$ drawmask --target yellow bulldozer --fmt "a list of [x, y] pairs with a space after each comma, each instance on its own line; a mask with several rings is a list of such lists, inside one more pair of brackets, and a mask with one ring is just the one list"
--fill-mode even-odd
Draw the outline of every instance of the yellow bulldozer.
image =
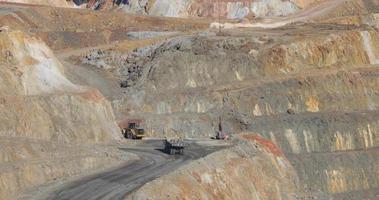
[[141, 125], [142, 124], [142, 120], [126, 120], [119, 124], [122, 130], [122, 133], [125, 138], [132, 139], [143, 139], [141, 138], [145, 137], [145, 132]]

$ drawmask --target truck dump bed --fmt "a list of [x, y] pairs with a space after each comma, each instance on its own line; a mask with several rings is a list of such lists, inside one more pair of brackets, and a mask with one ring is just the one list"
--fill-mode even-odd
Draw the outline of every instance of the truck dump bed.
[[183, 154], [184, 152], [184, 147], [186, 146], [185, 142], [181, 139], [166, 139], [165, 142], [165, 148], [166, 152], [170, 153], [171, 155], [176, 154]]

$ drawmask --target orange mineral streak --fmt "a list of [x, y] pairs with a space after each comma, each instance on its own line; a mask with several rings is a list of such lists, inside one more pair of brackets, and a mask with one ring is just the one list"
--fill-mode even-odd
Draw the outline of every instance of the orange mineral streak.
[[281, 149], [275, 144], [272, 141], [268, 140], [257, 134], [243, 134], [245, 135], [241, 135], [240, 137], [246, 140], [253, 141], [257, 142], [259, 144], [263, 147], [268, 151], [275, 155], [276, 156], [281, 157], [285, 156], [284, 155]]
[[98, 90], [94, 89], [87, 91], [81, 94], [82, 97], [88, 100], [93, 102], [98, 103], [102, 102], [105, 98], [104, 97]]

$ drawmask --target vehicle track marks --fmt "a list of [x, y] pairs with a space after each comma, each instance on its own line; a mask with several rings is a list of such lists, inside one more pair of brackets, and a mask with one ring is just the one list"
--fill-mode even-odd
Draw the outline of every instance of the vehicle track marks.
[[60, 190], [53, 193], [47, 198], [53, 200], [78, 200], [82, 199], [95, 200], [113, 200], [124, 199], [129, 194], [145, 184], [163, 175], [167, 174], [183, 165], [200, 158], [225, 147], [217, 146], [205, 146], [199, 145], [194, 142], [190, 142], [189, 148], [186, 149], [184, 156], [177, 155], [171, 156], [163, 152], [163, 142], [159, 140], [154, 141], [149, 141], [142, 145], [142, 147], [130, 148], [122, 148], [120, 149], [138, 155], [140, 159], [132, 163], [109, 172], [107, 172], [95, 175], [70, 184]]

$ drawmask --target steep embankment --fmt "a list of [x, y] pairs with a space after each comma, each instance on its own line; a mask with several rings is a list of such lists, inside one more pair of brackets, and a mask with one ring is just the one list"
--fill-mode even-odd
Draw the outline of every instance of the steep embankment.
[[1, 85], [2, 103], [2, 115], [4, 123], [0, 125], [1, 134], [4, 136], [21, 136], [31, 138], [60, 141], [89, 142], [105, 142], [118, 138], [118, 130], [113, 120], [113, 112], [109, 103], [98, 91], [75, 85], [68, 80], [62, 73], [63, 67], [48, 48], [42, 41], [27, 36], [21, 32], [11, 32], [9, 33], [1, 33], [1, 42], [3, 55], [1, 60], [4, 67], [2, 67], [1, 80], [5, 83]]
[[[69, 72], [82, 78], [79, 72], [88, 70], [88, 78], [78, 81], [94, 86], [108, 83], [98, 80], [106, 80], [123, 88], [114, 93], [109, 91], [107, 86], [98, 87], [113, 99], [112, 104], [118, 120], [126, 118], [144, 119], [148, 136], [163, 136], [206, 137], [214, 136], [221, 116], [224, 130], [230, 133], [249, 131], [259, 133], [280, 148], [293, 166], [296, 176], [290, 168], [281, 168], [299, 181], [295, 188], [313, 196], [324, 195], [338, 199], [375, 199], [378, 191], [378, 103], [378, 77], [379, 39], [374, 13], [369, 14], [379, 5], [373, 0], [350, 1], [324, 1], [316, 7], [304, 4], [305, 10], [285, 19], [278, 19], [280, 28], [270, 30], [248, 29], [224, 30], [222, 35], [209, 32], [179, 37], [133, 50], [120, 48], [121, 44], [88, 52], [74, 61], [85, 64]], [[200, 24], [181, 21], [141, 17], [129, 17], [125, 20], [126, 15], [118, 13], [112, 19], [110, 12], [99, 12], [93, 19], [87, 12], [62, 11], [46, 8], [35, 10], [31, 9], [12, 12], [5, 15], [3, 22], [12, 21], [12, 27], [21, 27], [26, 24], [34, 34], [39, 35], [56, 49], [89, 46], [92, 42], [97, 45], [128, 38], [128, 31], [161, 30], [181, 30], [204, 27], [205, 22]], [[193, 169], [185, 168], [183, 178], [173, 175], [163, 178], [163, 183], [172, 179], [183, 184], [166, 190], [157, 196], [172, 193], [176, 194], [183, 187], [194, 187], [202, 191], [195, 194], [200, 198], [204, 195], [214, 197], [210, 187], [222, 190], [224, 186], [215, 184], [211, 186], [205, 181], [215, 180], [218, 174], [203, 168], [206, 164], [199, 163]], [[45, 99], [56, 93], [76, 92], [75, 99], [82, 96], [81, 88], [59, 76], [58, 87], [54, 87], [57, 83], [46, 80], [52, 88], [33, 83], [28, 87], [6, 83], [14, 88], [5, 91], [25, 94], [30, 91], [38, 98]], [[206, 163], [219, 162], [224, 169], [231, 170], [227, 166], [243, 167], [260, 175], [272, 177], [268, 171], [254, 171], [260, 164], [244, 160], [239, 166], [209, 156]], [[56, 115], [52, 115], [53, 121], [51, 131], [61, 131], [63, 136], [44, 134], [42, 138], [55, 138], [70, 141], [72, 135], [80, 141], [85, 141], [87, 132], [83, 136], [62, 128], [56, 128]], [[228, 185], [235, 185], [242, 173], [220, 173]], [[261, 189], [242, 191], [236, 186], [235, 190], [244, 194], [240, 199], [257, 195], [268, 198]], [[236, 153], [237, 146], [235, 150], [223, 152], [238, 161], [253, 158]], [[262, 156], [267, 170], [276, 165], [271, 156]], [[212, 174], [199, 181], [188, 176], [194, 171], [199, 174]], [[163, 184], [158, 181], [143, 189], [148, 194], [156, 189], [154, 184]], [[321, 21], [325, 24], [300, 23], [305, 20]], [[243, 179], [245, 184], [255, 179], [255, 174], [249, 174], [249, 179]], [[279, 182], [284, 183], [295, 179], [286, 177]], [[40, 80], [32, 76], [25, 76], [25, 80]], [[32, 125], [24, 125], [22, 130], [28, 131]], [[102, 24], [93, 27], [90, 20]], [[78, 16], [87, 19], [82, 21], [74, 20]], [[137, 193], [135, 197], [145, 198], [142, 193]], [[53, 111], [56, 104], [54, 100], [52, 108], [45, 108]], [[228, 191], [226, 198], [235, 194]], [[167, 14], [178, 10], [168, 9]], [[40, 133], [51, 132], [37, 129]], [[75, 123], [70, 121], [65, 127]], [[36, 134], [21, 133], [28, 136]], [[60, 17], [67, 15], [70, 19]], [[14, 73], [10, 70], [3, 73]], [[348, 24], [337, 25], [332, 23]], [[365, 14], [357, 17], [359, 13]], [[28, 21], [25, 16], [30, 16]]]
[[134, 193], [130, 195], [127, 199], [136, 199], [140, 200], [149, 199], [215, 199], [257, 200], [282, 199], [294, 199], [301, 196], [301, 192], [298, 189], [298, 179], [296, 174], [292, 167], [281, 151], [271, 142], [262, 138], [259, 135], [248, 134], [240, 136], [234, 147], [211, 154], [188, 165], [180, 168], [176, 171], [157, 180], [150, 182]]
[[0, 139], [1, 147], [0, 162], [0, 199], [11, 199], [21, 191], [56, 179], [70, 176], [100, 167], [104, 167], [112, 163], [117, 163], [118, 159], [115, 150], [84, 144], [107, 143], [119, 139], [119, 130], [115, 122], [111, 105], [97, 90], [91, 89], [73, 84], [64, 76], [63, 67], [50, 50], [41, 40], [30, 37], [19, 31], [12, 32], [2, 31], [0, 35], [0, 45], [1, 49], [0, 60]]
[[[101, 64], [108, 67], [104, 70], [112, 73], [119, 79], [122, 86], [127, 88], [125, 97], [114, 102], [118, 118], [125, 116], [138, 118], [142, 117], [149, 121], [146, 127], [151, 135], [170, 134], [183, 134], [189, 136], [212, 136], [217, 126], [218, 115], [228, 115], [232, 116], [239, 115], [249, 117], [286, 113], [290, 108], [295, 112], [303, 112], [322, 109], [331, 110], [327, 104], [328, 100], [325, 88], [331, 88], [334, 76], [342, 78], [342, 73], [332, 75], [344, 68], [361, 67], [375, 63], [377, 37], [374, 31], [358, 30], [345, 30], [345, 26], [335, 26], [333, 33], [327, 30], [329, 26], [324, 25], [317, 27], [308, 26], [305, 30], [292, 35], [284, 31], [278, 35], [275, 30], [270, 36], [255, 32], [253, 37], [238, 36], [239, 32], [231, 33], [233, 37], [198, 36], [194, 37], [182, 37], [124, 54], [116, 51], [94, 51], [80, 59], [85, 63], [94, 65]], [[295, 84], [302, 81], [302, 74], [309, 76], [311, 70], [316, 84], [321, 84], [311, 96], [309, 88], [301, 89], [307, 84]], [[369, 104], [354, 105], [358, 107], [373, 107], [374, 103], [370, 99]], [[354, 103], [345, 103], [344, 109], [353, 109]], [[311, 30], [327, 29], [319, 34], [313, 34]], [[360, 93], [357, 89], [351, 98], [357, 98]], [[287, 97], [288, 94], [302, 94], [298, 97]], [[342, 86], [335, 85], [330, 93]], [[347, 95], [339, 95], [339, 99], [347, 98]], [[298, 37], [298, 34], [304, 34], [308, 37]], [[326, 80], [320, 79], [327, 75]], [[282, 88], [282, 84], [289, 85]], [[317, 98], [317, 94], [324, 96]]]
[[[379, 37], [375, 29], [365, 26], [322, 24], [295, 24], [278, 29], [268, 30], [253, 30], [249, 29], [224, 31], [226, 36], [217, 36], [212, 33], [177, 38], [131, 52], [123, 53], [116, 49], [91, 52], [80, 59], [84, 62], [99, 67], [96, 63], [102, 62], [112, 67], [107, 69], [100, 69], [114, 74], [125, 89], [125, 96], [112, 102], [117, 111], [117, 119], [130, 118], [141, 118], [146, 121], [148, 134], [153, 136], [176, 135], [191, 137], [206, 137], [213, 136], [218, 128], [219, 117], [221, 117], [224, 130], [230, 133], [235, 133], [246, 130], [260, 133], [280, 147], [293, 166], [300, 180], [300, 189], [311, 195], [325, 195], [339, 199], [375, 198], [378, 180], [377, 176], [378, 158], [377, 143], [378, 77], [377, 62]], [[110, 55], [122, 55], [119, 59]]]

